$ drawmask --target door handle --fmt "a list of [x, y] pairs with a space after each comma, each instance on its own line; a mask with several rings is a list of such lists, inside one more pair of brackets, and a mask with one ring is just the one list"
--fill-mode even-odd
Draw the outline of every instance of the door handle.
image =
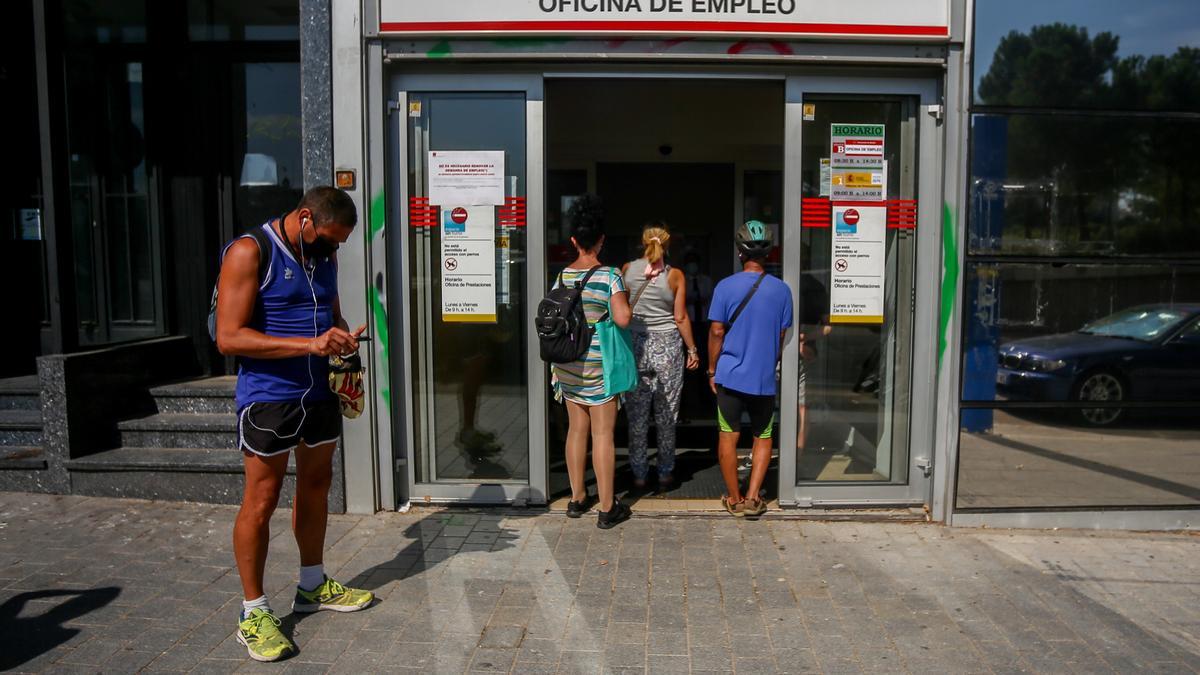
[[933, 466], [932, 462], [928, 457], [920, 456], [915, 458], [914, 462], [916, 467], [922, 470], [924, 477], [928, 478], [932, 475]]

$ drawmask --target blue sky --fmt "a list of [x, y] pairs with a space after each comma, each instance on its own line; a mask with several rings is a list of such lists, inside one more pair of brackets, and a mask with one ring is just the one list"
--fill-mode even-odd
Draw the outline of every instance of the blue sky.
[[1180, 46], [1200, 46], [1200, 0], [976, 0], [976, 45], [975, 84], [986, 73], [1001, 38], [1013, 29], [1026, 33], [1032, 26], [1057, 22], [1086, 26], [1092, 35], [1106, 30], [1120, 37], [1119, 56], [1163, 54], [1173, 53]]

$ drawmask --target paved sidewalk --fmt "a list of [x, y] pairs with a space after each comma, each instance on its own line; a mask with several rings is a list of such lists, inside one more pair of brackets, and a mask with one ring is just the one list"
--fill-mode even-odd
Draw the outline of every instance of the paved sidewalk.
[[346, 582], [376, 590], [383, 601], [363, 613], [288, 616], [298, 561], [285, 510], [276, 517], [268, 577], [272, 600], [301, 649], [298, 656], [278, 664], [253, 664], [232, 636], [241, 591], [229, 549], [233, 507], [0, 493], [0, 668], [34, 672], [229, 671], [598, 673], [783, 672], [1127, 673], [1200, 671], [1200, 540], [1191, 535], [953, 530], [931, 525], [803, 522], [779, 519], [749, 522], [717, 517], [638, 517], [610, 532], [596, 530], [593, 518], [455, 511], [331, 517], [327, 569]]

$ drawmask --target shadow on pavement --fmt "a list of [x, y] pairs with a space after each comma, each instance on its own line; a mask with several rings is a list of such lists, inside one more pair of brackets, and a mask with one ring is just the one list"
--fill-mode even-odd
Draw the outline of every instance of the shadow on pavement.
[[[8, 599], [0, 607], [0, 631], [3, 635], [4, 648], [0, 650], [0, 670], [10, 670], [59, 646], [79, 633], [79, 629], [66, 627], [62, 624], [84, 616], [112, 602], [122, 591], [116, 587], [103, 587], [94, 589], [80, 590], [63, 589], [25, 592]], [[43, 613], [27, 617], [18, 616], [27, 603], [41, 599], [71, 596], [69, 600], [55, 605]]]
[[[403, 534], [414, 539], [404, 546], [390, 559], [372, 566], [344, 583], [348, 587], [374, 591], [390, 583], [403, 580], [429, 570], [459, 554], [470, 552], [490, 553], [514, 546], [513, 537], [504, 535], [515, 531], [501, 527], [497, 522], [494, 531], [496, 535], [494, 542], [486, 545], [465, 543], [456, 548], [445, 548], [432, 546], [437, 538], [443, 535], [444, 526], [453, 526], [457, 515], [453, 510], [428, 515], [406, 527]], [[294, 635], [295, 628], [308, 614], [293, 612], [281, 619], [281, 629], [287, 635]], [[486, 533], [487, 529], [473, 528], [473, 532]], [[438, 526], [422, 525], [436, 521]], [[381, 602], [377, 597], [371, 608]]]

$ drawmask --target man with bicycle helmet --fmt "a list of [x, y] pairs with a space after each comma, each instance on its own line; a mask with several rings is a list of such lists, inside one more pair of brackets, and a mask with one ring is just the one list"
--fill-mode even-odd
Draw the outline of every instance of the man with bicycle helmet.
[[[776, 366], [780, 357], [783, 338], [793, 319], [792, 295], [786, 283], [766, 273], [763, 263], [774, 247], [771, 231], [761, 222], [751, 219], [738, 228], [735, 238], [743, 270], [719, 282], [714, 291], [709, 313], [709, 384], [717, 398], [719, 434], [718, 457], [727, 492], [721, 503], [734, 516], [759, 516], [767, 510], [760, 493], [771, 457], [776, 391]], [[743, 413], [748, 413], [753, 441], [751, 474], [745, 497], [741, 493], [737, 473], [737, 445]]]

